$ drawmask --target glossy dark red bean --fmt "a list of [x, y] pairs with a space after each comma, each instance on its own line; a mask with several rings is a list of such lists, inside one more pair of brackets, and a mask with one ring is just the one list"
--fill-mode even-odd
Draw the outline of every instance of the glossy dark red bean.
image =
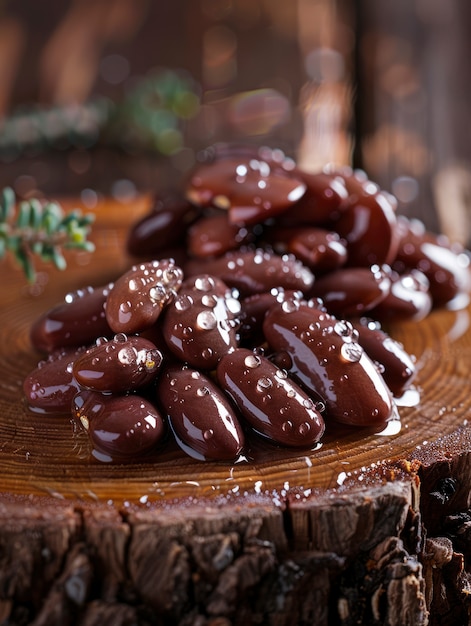
[[295, 170], [306, 185], [306, 190], [304, 194], [296, 204], [287, 212], [280, 216], [280, 221], [284, 224], [301, 225], [320, 225], [324, 224], [330, 220], [333, 214], [341, 210], [348, 197], [348, 193], [342, 178], [333, 172], [333, 174], [324, 172], [310, 173], [304, 172], [300, 170]]
[[98, 341], [98, 344], [90, 348], [76, 359], [73, 366], [73, 376], [82, 387], [99, 392], [124, 393], [147, 385], [156, 377], [162, 362], [162, 354], [153, 343], [142, 337], [136, 336], [127, 337], [123, 334], [119, 334], [109, 341]]
[[373, 318], [383, 322], [390, 321], [398, 321], [405, 320], [418, 321], [424, 319], [431, 311], [433, 302], [429, 290], [429, 282], [425, 275], [418, 270], [412, 270], [401, 275], [394, 272], [390, 273], [391, 283], [390, 291], [383, 300], [369, 311], [369, 315]]
[[69, 294], [65, 298], [64, 302], [47, 311], [34, 322], [30, 331], [30, 337], [33, 347], [42, 352], [50, 353], [60, 348], [87, 345], [93, 343], [97, 336], [111, 336], [113, 333], [106, 319], [105, 312], [105, 303], [112, 284], [96, 288], [88, 287]]
[[313, 271], [315, 275], [324, 274], [340, 268], [346, 264], [348, 255], [345, 243], [337, 233], [318, 228], [306, 228], [291, 237], [287, 245], [287, 250]]
[[348, 257], [347, 264], [351, 266], [370, 266], [374, 264], [390, 264], [398, 251], [399, 239], [395, 209], [395, 205], [387, 194], [380, 192], [370, 194], [365, 192], [360, 195], [355, 195], [350, 198], [346, 207], [338, 214], [338, 218], [332, 222], [332, 227], [347, 242]]
[[157, 384], [157, 399], [159, 404], [166, 413], [178, 444], [190, 456], [200, 460], [233, 461], [239, 456], [243, 449], [245, 440], [243, 430], [235, 412], [225, 395], [209, 378], [197, 370], [185, 367], [171, 367], [159, 377]]
[[319, 441], [324, 432], [325, 426], [322, 416], [312, 399], [296, 384], [288, 376], [285, 370], [280, 369], [266, 358], [248, 349], [240, 348], [224, 356], [219, 363], [217, 369], [217, 378], [220, 386], [228, 393], [245, 419], [253, 429], [263, 436], [279, 444], [290, 447], [311, 447]]
[[424, 273], [429, 281], [429, 289], [435, 306], [442, 306], [461, 295], [469, 294], [471, 286], [470, 255], [462, 249], [453, 249], [444, 238], [433, 234], [426, 230], [424, 224], [418, 220], [409, 220], [402, 216], [399, 221], [400, 245], [392, 267], [400, 273], [413, 269], [417, 269]]
[[266, 313], [274, 302], [281, 302], [287, 298], [302, 298], [302, 293], [275, 287], [272, 291], [251, 295], [241, 300], [241, 311], [240, 318], [241, 322], [240, 331], [241, 343], [248, 342], [253, 346], [260, 345], [264, 342], [263, 331], [263, 321]]
[[415, 359], [408, 354], [401, 343], [395, 340], [382, 330], [378, 322], [365, 319], [355, 325], [355, 329], [359, 334], [358, 341], [370, 358], [379, 365], [381, 373], [389, 388], [395, 396], [400, 396], [411, 384], [416, 374]]
[[279, 167], [273, 169], [269, 163], [261, 158], [231, 157], [217, 159], [213, 162], [199, 165], [193, 173], [187, 188], [187, 198], [195, 204], [206, 206], [211, 204], [220, 208], [228, 210], [229, 221], [234, 224], [247, 225], [259, 223], [288, 209], [305, 193], [306, 185], [298, 178], [286, 175]]
[[397, 416], [396, 408], [390, 391], [374, 363], [355, 339], [352, 326], [347, 322], [339, 320], [308, 304], [293, 300], [273, 305], [266, 315], [264, 323], [264, 333], [270, 346], [276, 351], [287, 352], [291, 358], [292, 366], [290, 372], [304, 388], [319, 394], [327, 404], [324, 419], [332, 419], [345, 424], [362, 427], [379, 425]]
[[187, 245], [189, 253], [193, 256], [202, 258], [220, 256], [230, 250], [235, 250], [250, 239], [250, 231], [246, 228], [229, 222], [227, 212], [202, 217], [189, 228], [187, 238]]
[[316, 280], [310, 294], [322, 299], [328, 311], [335, 315], [344, 317], [360, 315], [376, 306], [386, 297], [389, 292], [391, 284], [389, 273], [377, 266], [369, 268], [364, 267], [356, 268], [342, 268], [323, 276]]
[[30, 408], [34, 411], [40, 413], [70, 413], [73, 398], [79, 389], [79, 385], [73, 375], [73, 363], [83, 352], [85, 348], [79, 349], [66, 349], [50, 354], [47, 359], [39, 362], [37, 366], [25, 379], [23, 383], [23, 393]]
[[154, 450], [162, 440], [165, 433], [165, 424], [160, 413], [154, 405], [144, 398], [137, 395], [121, 396], [106, 395], [87, 390], [82, 390], [74, 397], [72, 413], [87, 432], [96, 452], [102, 453], [98, 458], [105, 461], [120, 461], [129, 460], [140, 462], [143, 456]]
[[238, 346], [238, 335], [240, 304], [225, 283], [219, 279], [206, 274], [201, 274], [185, 280], [175, 300], [168, 306], [162, 321], [163, 336], [169, 348], [176, 357], [194, 367], [206, 370], [214, 369], [221, 357]]
[[231, 288], [236, 288], [243, 297], [256, 293], [261, 293], [269, 291], [274, 288], [282, 287], [287, 290], [301, 291], [305, 293], [310, 289], [314, 281], [314, 276], [310, 269], [305, 266], [292, 255], [280, 255], [261, 249], [251, 250], [233, 251], [210, 261], [190, 261], [185, 268], [185, 275], [192, 275], [206, 272], [219, 277]]
[[117, 333], [133, 334], [151, 327], [156, 321], [164, 307], [171, 301], [181, 285], [183, 278], [183, 270], [171, 259], [147, 262], [136, 265], [119, 277], [110, 291], [106, 301], [106, 317], [110, 327]]
[[128, 234], [126, 245], [130, 255], [141, 258], [153, 256], [155, 258], [168, 249], [179, 244], [184, 244], [188, 226], [198, 217], [200, 210], [190, 203], [177, 192], [170, 191], [164, 193], [156, 198], [153, 206], [147, 214], [133, 225]]

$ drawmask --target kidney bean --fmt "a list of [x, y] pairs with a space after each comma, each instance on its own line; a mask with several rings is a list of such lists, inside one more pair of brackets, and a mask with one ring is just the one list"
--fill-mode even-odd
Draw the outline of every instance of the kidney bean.
[[425, 275], [418, 270], [412, 270], [400, 275], [395, 272], [390, 273], [391, 285], [390, 290], [386, 297], [369, 311], [370, 316], [380, 321], [394, 321], [409, 320], [418, 321], [424, 319], [430, 312], [432, 308], [432, 299], [429, 290], [429, 282]]
[[264, 322], [264, 332], [270, 346], [276, 351], [287, 352], [293, 363], [290, 372], [308, 392], [312, 390], [323, 398], [326, 404], [326, 412], [325, 419], [330, 418], [342, 423], [357, 426], [371, 426], [381, 424], [396, 416], [396, 408], [390, 391], [373, 362], [354, 338], [351, 324], [337, 319], [319, 309], [296, 300], [273, 305], [266, 315]]
[[461, 294], [469, 293], [471, 285], [470, 257], [463, 249], [453, 250], [445, 239], [426, 230], [424, 224], [418, 220], [409, 220], [405, 217], [401, 217], [398, 224], [398, 230], [400, 237], [400, 245], [392, 267], [400, 273], [413, 269], [417, 269], [424, 273], [429, 281], [429, 288], [434, 306], [442, 306]]
[[391, 282], [387, 271], [376, 266], [369, 268], [342, 268], [319, 278], [312, 287], [310, 294], [322, 299], [328, 311], [334, 315], [347, 316], [358, 315], [375, 307], [386, 297], [390, 290]]
[[126, 243], [127, 251], [133, 256], [141, 258], [158, 255], [172, 247], [185, 242], [187, 227], [198, 217], [200, 210], [185, 199], [177, 191], [168, 191], [157, 197], [151, 210], [143, 217], [133, 225], [128, 234]]
[[106, 319], [114, 332], [132, 334], [146, 329], [152, 326], [159, 316], [162, 310], [174, 296], [180, 287], [183, 279], [183, 270], [176, 265], [172, 259], [163, 260], [148, 262], [133, 266], [130, 270], [120, 276], [109, 293], [106, 302]]
[[117, 334], [112, 341], [100, 341], [77, 358], [73, 365], [73, 374], [78, 383], [83, 387], [100, 392], [124, 393], [149, 384], [156, 376], [162, 362], [162, 354], [153, 343], [139, 336], [128, 337], [123, 334]]
[[416, 374], [415, 360], [406, 352], [402, 344], [392, 338], [385, 332], [381, 328], [378, 322], [368, 319], [362, 319], [359, 323], [355, 324], [355, 329], [358, 333], [358, 341], [370, 358], [379, 365], [381, 373], [389, 388], [395, 396], [400, 396], [410, 385]]
[[387, 194], [381, 192], [371, 193], [364, 192], [350, 197], [346, 207], [338, 213], [337, 219], [332, 222], [333, 229], [347, 242], [348, 259], [347, 264], [351, 266], [370, 266], [374, 264], [390, 264], [398, 251], [399, 239], [395, 209], [395, 205]]
[[319, 441], [325, 428], [322, 416], [312, 399], [296, 384], [288, 376], [285, 370], [280, 369], [266, 358], [248, 349], [239, 348], [224, 356], [217, 366], [217, 378], [220, 386], [229, 394], [245, 419], [255, 431], [275, 442], [290, 447], [311, 447]]
[[243, 450], [245, 439], [242, 427], [234, 410], [222, 391], [206, 376], [197, 370], [186, 367], [173, 367], [167, 369], [159, 378], [157, 384], [157, 395], [158, 403], [166, 413], [178, 444], [188, 455], [199, 460], [234, 461]]
[[291, 236], [287, 245], [287, 250], [313, 271], [315, 275], [324, 274], [338, 269], [346, 264], [348, 252], [344, 242], [336, 232], [329, 231], [319, 228], [304, 228]]
[[245, 227], [230, 223], [226, 212], [202, 217], [191, 226], [188, 231], [187, 244], [189, 253], [196, 257], [202, 258], [220, 256], [230, 250], [237, 249], [241, 244], [245, 243], [250, 239], [251, 235], [250, 231]]
[[310, 173], [296, 170], [297, 175], [302, 179], [306, 186], [306, 191], [296, 204], [288, 211], [280, 215], [280, 223], [287, 225], [322, 225], [328, 222], [337, 211], [341, 211], [348, 197], [348, 193], [342, 178], [335, 173], [322, 172]]
[[241, 300], [241, 311], [240, 318], [241, 322], [240, 331], [241, 342], [250, 342], [253, 347], [264, 342], [263, 331], [263, 320], [266, 313], [273, 303], [282, 301], [287, 298], [302, 298], [303, 294], [292, 290], [285, 290], [281, 287], [272, 289], [271, 291], [252, 295]]
[[107, 321], [105, 314], [105, 303], [110, 290], [114, 285], [110, 284], [96, 288], [88, 287], [69, 294], [65, 297], [65, 301], [46, 312], [33, 323], [30, 330], [30, 339], [33, 347], [40, 351], [49, 353], [63, 347], [74, 347], [91, 344], [99, 336], [111, 336], [113, 333]]
[[201, 274], [185, 280], [175, 300], [168, 306], [162, 322], [163, 336], [170, 350], [182, 361], [204, 370], [214, 369], [222, 355], [238, 346], [238, 335], [240, 304], [224, 282], [219, 279], [206, 274]]
[[35, 412], [54, 413], [66, 413], [70, 412], [73, 398], [80, 386], [73, 376], [73, 363], [83, 352], [85, 348], [79, 349], [64, 349], [50, 354], [47, 359], [39, 362], [37, 366], [25, 379], [23, 383], [23, 393], [30, 408]]
[[269, 162], [262, 159], [240, 156], [229, 156], [225, 158], [220, 158], [211, 163], [205, 163], [198, 166], [190, 179], [187, 189], [187, 199], [196, 204], [206, 206], [211, 204], [220, 208], [227, 209], [229, 222], [245, 226], [262, 222], [288, 209], [305, 193], [306, 186], [300, 179], [287, 175], [278, 167], [273, 169]]
[[310, 289], [314, 281], [314, 276], [309, 268], [305, 266], [292, 255], [280, 255], [261, 249], [253, 250], [232, 251], [210, 261], [190, 261], [185, 267], [186, 275], [192, 275], [206, 272], [218, 277], [226, 283], [229, 287], [237, 289], [243, 297], [256, 293], [262, 293], [281, 286], [285, 289], [306, 292]]
[[165, 423], [159, 411], [147, 400], [137, 395], [120, 396], [106, 395], [94, 391], [82, 390], [73, 398], [73, 414], [87, 432], [94, 447], [99, 451], [109, 456], [109, 461], [139, 460], [146, 454], [154, 450], [162, 440], [165, 433]]

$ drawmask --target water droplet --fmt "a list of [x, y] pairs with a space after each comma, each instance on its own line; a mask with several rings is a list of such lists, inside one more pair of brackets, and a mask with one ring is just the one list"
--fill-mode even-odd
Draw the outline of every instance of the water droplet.
[[213, 311], [209, 310], [204, 310], [199, 313], [196, 319], [196, 324], [200, 329], [205, 330], [213, 330], [217, 325], [217, 319]]
[[341, 355], [345, 361], [350, 362], [356, 362], [360, 361], [363, 353], [363, 349], [360, 344], [356, 343], [344, 343], [341, 348]]
[[197, 396], [202, 397], [203, 397], [209, 394], [210, 392], [209, 388], [205, 386], [201, 386], [203, 387], [199, 387], [196, 392]]
[[162, 280], [167, 286], [172, 287], [178, 284], [182, 280], [183, 274], [181, 269], [173, 265], [170, 265], [162, 271]]
[[311, 429], [311, 425], [307, 422], [303, 422], [303, 423], [299, 425], [298, 430], [299, 434], [303, 436], [307, 435], [310, 431]]
[[353, 328], [350, 322], [344, 320], [340, 320], [335, 323], [334, 328], [334, 332], [340, 336], [343, 337], [351, 337], [353, 330]]
[[217, 296], [213, 294], [205, 294], [204, 296], [203, 294], [201, 301], [203, 305], [209, 308], [214, 308], [217, 304], [217, 300], [218, 302]]
[[134, 351], [128, 348], [122, 348], [118, 353], [118, 359], [122, 364], [127, 365], [132, 364], [135, 360], [136, 355], [135, 355]]
[[211, 429], [206, 429], [203, 434], [203, 438], [207, 441], [211, 439], [214, 435], [214, 431]]
[[163, 304], [169, 297], [169, 293], [165, 286], [161, 283], [158, 283], [152, 287], [149, 291], [149, 297], [154, 303]]
[[108, 342], [108, 340], [106, 337], [100, 336], [102, 337], [98, 337], [95, 342], [96, 346], [100, 346]]
[[296, 392], [293, 388], [289, 388], [287, 391], [287, 397], [290, 398], [294, 398], [296, 396]]
[[215, 284], [213, 278], [209, 276], [202, 276], [196, 278], [194, 284], [195, 288], [199, 291], [207, 292], [212, 290], [213, 289]]
[[300, 305], [298, 301], [293, 299], [288, 299], [283, 301], [282, 305], [281, 305], [283, 312], [287, 313], [291, 313], [296, 312], [299, 308]]
[[239, 300], [235, 298], [231, 297], [227, 298], [226, 297], [225, 303], [226, 307], [231, 313], [236, 315], [240, 313], [241, 309], [241, 304]]
[[127, 341], [128, 339], [127, 335], [124, 333], [118, 333], [114, 336], [113, 340], [118, 343], [123, 343]]
[[247, 367], [252, 368], [252, 369], [258, 367], [261, 363], [261, 357], [255, 354], [252, 354], [245, 357], [244, 362]]
[[190, 309], [193, 304], [193, 300], [190, 295], [182, 294], [176, 300], [174, 305], [176, 309], [177, 310], [181, 312], [188, 311], [186, 310]]
[[207, 348], [206, 348], [202, 351], [201, 356], [206, 360], [208, 360], [212, 358], [214, 353], [212, 349], [209, 347]]
[[275, 372], [275, 376], [281, 380], [284, 380], [288, 378], [288, 374], [286, 370], [280, 369], [279, 369]]
[[288, 421], [283, 422], [281, 426], [282, 431], [286, 433], [290, 432], [293, 428], [293, 424], [291, 421], [287, 420]]
[[271, 388], [273, 384], [272, 380], [270, 378], [266, 377], [262, 377], [257, 381], [257, 385], [256, 388], [258, 392], [264, 392]]

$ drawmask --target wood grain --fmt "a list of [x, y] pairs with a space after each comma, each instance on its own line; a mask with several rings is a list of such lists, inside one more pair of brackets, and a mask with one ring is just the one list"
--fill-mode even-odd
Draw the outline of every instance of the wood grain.
[[351, 475], [359, 475], [368, 468], [383, 461], [409, 459], [427, 442], [435, 442], [445, 435], [465, 430], [471, 404], [469, 365], [471, 361], [471, 332], [468, 309], [435, 312], [423, 322], [403, 324], [390, 330], [418, 359], [419, 375], [417, 381], [420, 400], [417, 406], [400, 408], [402, 427], [398, 434], [389, 436], [354, 429], [330, 430], [318, 451], [284, 452], [268, 445], [254, 445], [250, 452], [256, 461], [235, 465], [202, 463], [189, 458], [170, 445], [145, 462], [113, 465], [91, 460], [87, 437], [73, 425], [69, 415], [53, 416], [33, 414], [26, 408], [22, 394], [22, 381], [40, 358], [29, 345], [29, 329], [33, 320], [46, 309], [61, 301], [67, 292], [89, 284], [99, 285], [113, 279], [132, 262], [123, 251], [127, 226], [147, 208], [149, 202], [145, 198], [129, 206], [107, 200], [96, 208], [97, 218], [93, 236], [98, 249], [92, 254], [71, 255], [68, 269], [63, 273], [47, 269], [47, 281], [39, 295], [32, 295], [19, 271], [8, 262], [3, 262], [0, 289], [0, 449], [1, 491], [24, 495], [35, 494], [94, 501], [135, 502], [240, 492], [271, 494], [296, 488], [302, 491], [333, 488]]
[[87, 436], [74, 425], [69, 415], [51, 416], [30, 413], [22, 396], [22, 380], [39, 360], [29, 341], [29, 326], [38, 315], [63, 299], [65, 293], [89, 284], [99, 285], [114, 279], [133, 262], [124, 252], [126, 229], [148, 209], [148, 197], [127, 205], [109, 201], [99, 203], [93, 237], [98, 249], [91, 255], [71, 256], [65, 273], [41, 267], [39, 287], [28, 288], [20, 271], [8, 261], [3, 261], [0, 295], [0, 621], [14, 625], [101, 626], [158, 623], [201, 626], [262, 623], [283, 626], [311, 624], [328, 625], [450, 626], [467, 621], [470, 611], [469, 540], [471, 477], [470, 379], [471, 347], [470, 309], [435, 312], [421, 323], [400, 324], [389, 331], [417, 356], [419, 403], [400, 409], [402, 428], [394, 436], [344, 428], [327, 433], [319, 450], [292, 453], [263, 444], [251, 443], [251, 462], [230, 465], [196, 462], [170, 444], [143, 463], [107, 464], [91, 459]]

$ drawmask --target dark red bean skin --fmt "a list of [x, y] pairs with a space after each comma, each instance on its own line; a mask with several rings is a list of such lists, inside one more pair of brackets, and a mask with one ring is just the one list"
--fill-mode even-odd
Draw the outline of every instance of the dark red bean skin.
[[240, 304], [222, 280], [206, 274], [202, 274], [185, 280], [175, 300], [168, 306], [162, 321], [163, 336], [169, 348], [176, 357], [194, 367], [206, 370], [214, 369], [222, 356], [238, 346], [238, 335]]
[[359, 334], [358, 341], [370, 358], [376, 363], [380, 365], [381, 373], [389, 388], [394, 396], [400, 396], [411, 384], [416, 374], [416, 368], [414, 359], [406, 352], [402, 344], [393, 339], [379, 327], [379, 324], [370, 320], [362, 320], [361, 323], [355, 324], [355, 328]]
[[50, 353], [60, 348], [87, 345], [91, 344], [98, 336], [111, 336], [113, 333], [106, 319], [105, 312], [105, 303], [112, 284], [96, 288], [88, 287], [67, 295], [65, 301], [45, 313], [34, 322], [30, 331], [30, 337], [33, 347], [41, 352]]
[[390, 290], [391, 281], [387, 272], [376, 266], [369, 268], [342, 268], [319, 278], [314, 284], [310, 294], [322, 299], [328, 311], [335, 315], [344, 317], [360, 315], [376, 306], [386, 297]]
[[156, 198], [152, 210], [132, 226], [129, 232], [126, 244], [127, 250], [132, 256], [142, 258], [151, 256], [155, 258], [170, 247], [185, 243], [186, 229], [198, 216], [201, 211], [176, 192], [169, 191]]
[[256, 354], [248, 349], [240, 348], [222, 357], [217, 368], [217, 377], [219, 384], [230, 396], [245, 419], [255, 431], [276, 443], [290, 447], [311, 447], [319, 441], [325, 430], [324, 420], [311, 398], [281, 370], [264, 357]]
[[241, 322], [240, 331], [241, 345], [245, 342], [249, 343], [253, 346], [260, 345], [264, 342], [263, 329], [263, 321], [266, 313], [271, 306], [276, 302], [281, 302], [287, 298], [297, 298], [302, 299], [302, 293], [280, 288], [278, 289], [272, 289], [271, 291], [258, 294], [254, 294], [241, 300], [241, 311], [240, 318]]
[[128, 338], [124, 335], [116, 335], [113, 340], [102, 342], [90, 348], [76, 359], [73, 366], [73, 374], [78, 383], [85, 388], [104, 393], [124, 393], [150, 384], [157, 375], [162, 362], [162, 354], [153, 343], [142, 337], [132, 336]]
[[230, 250], [236, 249], [242, 244], [246, 243], [250, 238], [250, 231], [246, 228], [230, 223], [228, 219], [227, 212], [202, 217], [189, 228], [187, 238], [187, 245], [190, 255], [201, 258], [220, 256]]
[[408, 320], [415, 321], [419, 321], [423, 319], [430, 313], [433, 304], [429, 289], [429, 281], [423, 273], [417, 270], [411, 270], [411, 271], [401, 275], [394, 272], [390, 275], [391, 283], [390, 291], [383, 300], [369, 311], [369, 316], [382, 322]]
[[158, 261], [154, 261], [138, 264], [120, 276], [109, 293], [106, 302], [106, 317], [110, 327], [117, 333], [135, 334], [151, 327], [156, 321], [165, 306], [171, 301], [181, 285], [183, 278], [183, 270], [171, 259], [165, 259]]
[[445, 239], [428, 232], [420, 221], [401, 217], [398, 223], [398, 227], [400, 235], [400, 245], [392, 267], [400, 273], [413, 269], [417, 269], [424, 273], [429, 281], [429, 288], [434, 306], [442, 306], [461, 294], [469, 292], [471, 284], [471, 273], [469, 256], [462, 250], [456, 251], [446, 245]]
[[364, 193], [352, 196], [349, 200], [347, 207], [340, 212], [337, 219], [332, 222], [333, 229], [347, 242], [348, 257], [347, 264], [354, 267], [388, 264], [394, 259], [398, 249], [399, 241], [395, 206], [387, 194], [378, 192], [373, 194]]
[[30, 408], [35, 412], [52, 413], [70, 413], [73, 399], [79, 389], [79, 385], [73, 376], [72, 369], [74, 361], [82, 354], [85, 348], [79, 349], [66, 349], [50, 354], [46, 360], [39, 362], [37, 366], [25, 379], [23, 383], [23, 393]]
[[293, 365], [290, 372], [305, 389], [312, 390], [320, 395], [326, 403], [326, 412], [324, 419], [332, 419], [345, 424], [362, 427], [382, 424], [395, 416], [395, 407], [391, 392], [374, 364], [363, 349], [354, 339], [351, 326], [346, 322], [338, 320], [324, 312], [305, 303], [284, 301], [284, 303], [273, 305], [266, 315], [264, 323], [264, 333], [270, 346], [277, 352], [288, 352]]
[[156, 407], [147, 400], [137, 395], [121, 396], [106, 395], [87, 390], [81, 390], [75, 397], [73, 401], [73, 413], [87, 432], [94, 448], [110, 457], [106, 460], [117, 462], [127, 460], [140, 461], [143, 456], [154, 450], [163, 439], [165, 432], [165, 423]]
[[286, 175], [280, 167], [272, 168], [269, 162], [259, 158], [229, 156], [210, 163], [201, 164], [194, 172], [187, 188], [187, 198], [195, 204], [207, 206], [212, 204], [220, 208], [227, 209], [229, 222], [241, 225], [249, 225], [262, 222], [288, 209], [305, 193], [306, 185], [298, 178]]
[[340, 268], [346, 264], [348, 255], [347, 248], [337, 233], [318, 228], [305, 228], [290, 239], [287, 246], [288, 252], [292, 253], [303, 263], [313, 271], [315, 275], [323, 274]]
[[187, 454], [199, 460], [232, 461], [238, 457], [243, 449], [245, 441], [244, 433], [237, 416], [225, 395], [212, 381], [209, 377], [194, 369], [185, 367], [173, 367], [166, 370], [157, 382], [157, 401], [167, 416], [178, 443]]
[[341, 211], [348, 197], [348, 193], [342, 178], [336, 174], [332, 174], [324, 172], [311, 173], [295, 170], [306, 186], [306, 190], [304, 194], [300, 199], [291, 209], [280, 216], [280, 222], [286, 225], [322, 225], [328, 222], [336, 212]]
[[185, 268], [186, 275], [192, 275], [207, 272], [222, 279], [229, 287], [237, 289], [242, 297], [257, 293], [262, 293], [281, 286], [285, 289], [306, 292], [310, 289], [314, 281], [314, 276], [310, 270], [291, 255], [279, 255], [260, 249], [255, 250], [245, 250], [229, 252], [219, 258], [209, 261], [190, 261]]

